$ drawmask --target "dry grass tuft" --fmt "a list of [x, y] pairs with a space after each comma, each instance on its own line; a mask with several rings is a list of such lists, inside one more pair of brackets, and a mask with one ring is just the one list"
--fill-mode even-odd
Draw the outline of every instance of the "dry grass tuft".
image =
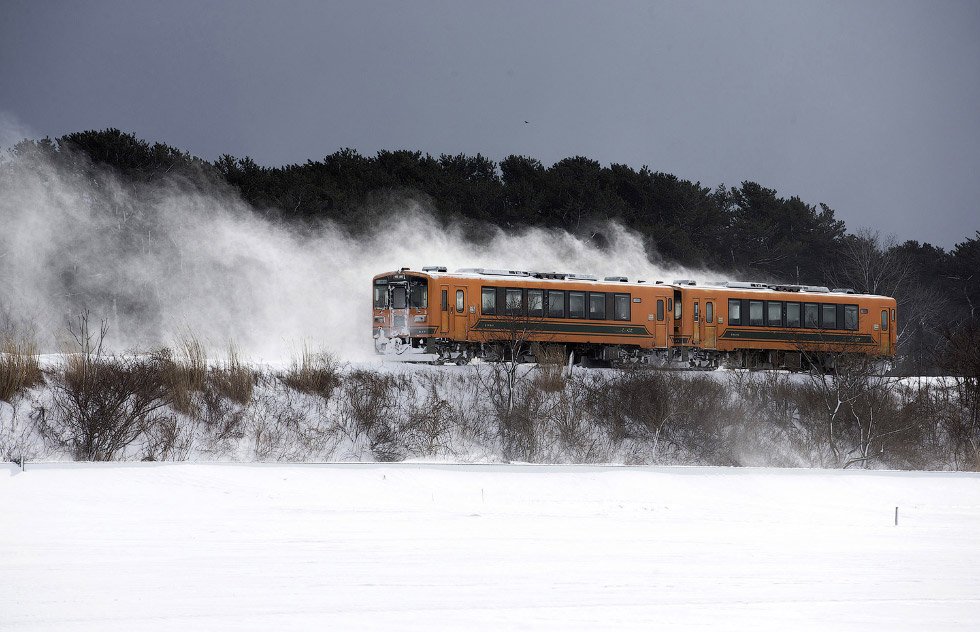
[[186, 335], [179, 339], [176, 352], [166, 347], [157, 352], [157, 359], [161, 361], [164, 373], [164, 379], [168, 389], [174, 410], [193, 417], [197, 416], [199, 412], [193, 396], [195, 392], [201, 392], [205, 389], [207, 376], [207, 360], [204, 348], [200, 341], [192, 335]]
[[290, 369], [286, 372], [280, 375], [280, 379], [288, 387], [297, 391], [318, 396], [329, 399], [341, 382], [341, 366], [334, 356], [326, 352], [314, 353], [304, 346], [300, 359], [293, 359]]
[[229, 347], [227, 361], [221, 366], [212, 367], [208, 372], [208, 383], [219, 395], [242, 405], [247, 405], [252, 399], [255, 384], [258, 377], [257, 373], [241, 361], [237, 350], [233, 345]]
[[0, 344], [0, 400], [11, 402], [20, 392], [43, 382], [43, 377], [39, 363], [38, 349], [36, 343], [28, 340], [16, 341], [11, 338], [4, 338]]
[[550, 393], [556, 393], [565, 389], [566, 381], [564, 364], [567, 359], [564, 345], [553, 345], [534, 343], [531, 350], [538, 364], [533, 377], [533, 384], [539, 390]]

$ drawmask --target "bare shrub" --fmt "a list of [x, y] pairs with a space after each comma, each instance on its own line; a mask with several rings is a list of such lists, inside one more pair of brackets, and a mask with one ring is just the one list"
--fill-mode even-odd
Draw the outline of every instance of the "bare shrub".
[[193, 441], [191, 430], [181, 425], [177, 418], [171, 415], [159, 418], [148, 425], [145, 431], [145, 441], [142, 460], [147, 461], [182, 461], [188, 458]]
[[416, 457], [435, 457], [440, 455], [453, 453], [453, 434], [460, 411], [454, 410], [445, 393], [451, 386], [451, 377], [445, 373], [434, 373], [426, 372], [417, 374], [414, 388], [402, 394], [406, 399], [403, 415], [404, 446], [407, 454]]
[[243, 432], [250, 459], [261, 461], [299, 461], [322, 456], [330, 450], [328, 444], [336, 438], [335, 433], [326, 422], [325, 407], [327, 403], [322, 398], [301, 393], [279, 384], [274, 384], [255, 397], [252, 403], [244, 412]]
[[364, 439], [374, 457], [380, 461], [396, 461], [404, 458], [405, 451], [404, 438], [401, 434], [404, 420], [402, 394], [412, 389], [411, 381], [404, 376], [379, 373], [359, 369], [350, 372], [345, 378], [340, 394], [339, 411], [341, 428], [354, 443]]
[[33, 340], [23, 339], [18, 341], [11, 337], [5, 337], [0, 340], [0, 400], [11, 402], [21, 393], [25, 390], [43, 382], [43, 375], [40, 368], [37, 345]]
[[35, 426], [29, 415], [21, 414], [20, 407], [22, 403], [20, 400], [14, 403], [0, 401], [0, 461], [16, 461], [20, 462], [24, 459], [33, 460], [39, 456], [38, 445]]
[[65, 368], [55, 372], [52, 380], [53, 410], [38, 409], [38, 419], [43, 432], [48, 439], [70, 450], [77, 460], [112, 460], [140, 437], [154, 424], [161, 423], [166, 417], [165, 408], [171, 401], [165, 378], [165, 369], [156, 358], [120, 358], [104, 355], [103, 344], [108, 328], [104, 320], [98, 333], [90, 332], [87, 314], [79, 318], [77, 328], [69, 328], [78, 348], [76, 352], [68, 355]]
[[300, 392], [319, 396], [328, 400], [341, 382], [342, 368], [340, 364], [333, 355], [325, 352], [314, 353], [304, 346], [299, 360], [294, 358], [288, 371], [281, 374], [280, 378], [285, 385]]
[[904, 432], [896, 433], [885, 438], [888, 467], [907, 469], [946, 469], [954, 466], [954, 461], [950, 459], [950, 453], [942, 422], [950, 403], [943, 384], [934, 385], [929, 382], [918, 379], [895, 385], [896, 399], [894, 425], [908, 429]]
[[945, 346], [941, 364], [951, 379], [957, 395], [957, 405], [947, 421], [948, 433], [958, 455], [958, 459], [966, 467], [980, 471], [980, 318], [972, 317], [962, 322], [954, 329], [944, 332]]
[[498, 435], [498, 429], [485, 404], [484, 393], [479, 376], [473, 373], [469, 373], [463, 376], [447, 376], [443, 383], [440, 392], [446, 404], [446, 409], [451, 417], [451, 432], [455, 440], [451, 448], [451, 455], [457, 457], [491, 459], [500, 457], [495, 443]]
[[237, 403], [223, 396], [214, 388], [206, 388], [200, 395], [196, 407], [194, 434], [195, 443], [203, 453], [215, 456], [225, 456], [234, 450], [235, 445], [245, 436], [244, 425], [247, 407]]
[[497, 421], [497, 436], [504, 460], [533, 461], [538, 450], [537, 425], [540, 419], [545, 393], [534, 385], [528, 375], [534, 368], [514, 361], [508, 361], [485, 366], [478, 366], [475, 375], [491, 418]]
[[799, 384], [788, 374], [777, 371], [750, 372], [736, 371], [729, 375], [728, 388], [732, 401], [734, 418], [740, 429], [737, 449], [740, 456], [740, 464], [776, 467], [821, 465], [826, 459], [822, 419], [823, 410], [816, 390], [807, 383]]
[[814, 371], [810, 373], [808, 405], [817, 405], [810, 410], [816, 428], [822, 428], [826, 446], [832, 454], [831, 465], [845, 468], [854, 465], [869, 467], [874, 464], [886, 464], [888, 457], [886, 450], [889, 445], [904, 440], [901, 435], [912, 436], [921, 420], [900, 418], [895, 391], [896, 379], [882, 375], [873, 358], [849, 353], [837, 353], [832, 356], [831, 371], [827, 375]]
[[565, 387], [559, 391], [551, 393], [545, 403], [540, 431], [539, 452], [540, 456], [548, 461], [576, 463], [602, 463], [611, 461], [611, 443], [600, 425], [588, 416], [582, 403], [596, 381], [595, 375], [581, 378], [565, 380]]
[[630, 462], [652, 463], [687, 462], [709, 464], [738, 464], [737, 452], [732, 435], [732, 410], [725, 386], [710, 378], [700, 375], [650, 368], [635, 367], [617, 374], [604, 381], [596, 382], [582, 401], [591, 416], [606, 429], [613, 445], [628, 450]]

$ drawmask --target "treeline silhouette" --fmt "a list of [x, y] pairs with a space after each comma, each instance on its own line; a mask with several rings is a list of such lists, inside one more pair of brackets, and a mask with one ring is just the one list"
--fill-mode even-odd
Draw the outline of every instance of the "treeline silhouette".
[[380, 228], [393, 200], [415, 199], [431, 210], [438, 220], [463, 226], [468, 237], [479, 240], [494, 225], [510, 231], [532, 226], [559, 229], [593, 240], [597, 248], [609, 248], [604, 233], [612, 220], [644, 236], [650, 256], [686, 265], [724, 270], [744, 279], [827, 285], [896, 296], [902, 316], [901, 349], [909, 371], [925, 372], [938, 366], [942, 351], [964, 322], [975, 321], [980, 300], [980, 230], [950, 250], [911, 240], [900, 243], [882, 237], [889, 227], [850, 233], [829, 206], [808, 204], [796, 196], [784, 197], [756, 182], [710, 188], [666, 173], [620, 164], [603, 165], [583, 156], [568, 157], [548, 167], [533, 157], [510, 155], [498, 163], [482, 155], [431, 155], [408, 150], [382, 151], [366, 157], [352, 149], [341, 149], [319, 160], [277, 167], [263, 167], [250, 158], [223, 155], [212, 163], [162, 143], [151, 143], [116, 129], [71, 133], [56, 139], [25, 140], [10, 150], [14, 160], [41, 157], [76, 169], [109, 167], [125, 182], [136, 184], [181, 180], [189, 187], [231, 187], [259, 213], [283, 222], [314, 223], [330, 220], [355, 235]]

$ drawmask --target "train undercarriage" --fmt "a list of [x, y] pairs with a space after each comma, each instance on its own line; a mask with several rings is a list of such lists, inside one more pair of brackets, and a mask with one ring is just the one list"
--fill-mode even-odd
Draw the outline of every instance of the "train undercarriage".
[[[812, 370], [833, 371], [839, 353], [800, 350], [796, 351], [756, 349], [721, 351], [689, 347], [676, 347], [672, 349], [645, 349], [638, 346], [582, 344], [565, 344], [501, 341], [483, 343], [454, 341], [449, 339], [430, 337], [392, 337], [377, 336], [375, 340], [376, 351], [391, 360], [442, 365], [463, 365], [474, 361], [487, 362], [511, 361], [515, 354], [519, 363], [569, 363], [589, 367], [610, 367], [647, 366], [675, 369], [700, 370], [731, 369], [806, 371]], [[887, 361], [881, 360], [883, 370], [888, 370]]]

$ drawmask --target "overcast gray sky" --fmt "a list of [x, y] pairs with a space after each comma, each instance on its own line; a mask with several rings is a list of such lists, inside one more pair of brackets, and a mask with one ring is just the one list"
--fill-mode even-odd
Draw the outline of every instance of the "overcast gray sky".
[[235, 2], [231, 1], [67, 2], [0, 0], [0, 125], [6, 126], [2, 142], [21, 133], [56, 136], [73, 131], [114, 127], [212, 159], [222, 153], [251, 156], [261, 164], [276, 165], [318, 159], [344, 146], [369, 154], [381, 149], [410, 149], [433, 153], [481, 153], [497, 160], [514, 153], [535, 156], [547, 165], [572, 154], [664, 171], [711, 186], [751, 180], [812, 203], [827, 202], [854, 232], [862, 227], [949, 247], [980, 228], [980, 1], [865, 2], [489, 2]]

